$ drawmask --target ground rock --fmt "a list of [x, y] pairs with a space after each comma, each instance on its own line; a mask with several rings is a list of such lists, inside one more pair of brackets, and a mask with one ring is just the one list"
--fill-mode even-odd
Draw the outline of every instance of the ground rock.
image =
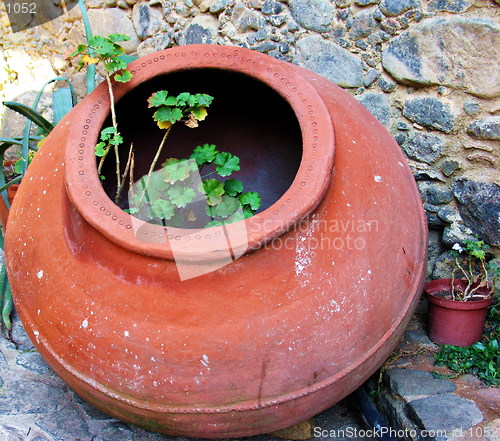
[[[473, 402], [462, 397], [452, 394], [439, 394], [430, 397], [412, 401], [407, 404], [408, 411], [416, 421], [420, 422], [423, 428], [428, 431], [452, 431], [455, 429], [465, 429], [477, 424], [483, 420], [482, 414]], [[446, 409], [445, 413], [442, 409]]]

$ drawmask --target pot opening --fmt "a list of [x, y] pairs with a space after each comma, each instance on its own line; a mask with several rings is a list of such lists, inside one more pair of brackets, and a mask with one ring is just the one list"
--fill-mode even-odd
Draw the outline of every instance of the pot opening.
[[[259, 212], [273, 205], [290, 187], [298, 171], [302, 156], [302, 138], [300, 126], [292, 108], [284, 98], [264, 83], [244, 74], [220, 69], [208, 69], [204, 68], [178, 71], [156, 77], [140, 85], [120, 99], [116, 106], [118, 126], [124, 142], [120, 148], [122, 168], [126, 162], [130, 143], [134, 144], [135, 158], [134, 182], [147, 173], [165, 131], [160, 129], [153, 120], [154, 109], [148, 108], [147, 100], [155, 91], [164, 90], [175, 96], [183, 92], [209, 94], [215, 98], [208, 110], [208, 117], [195, 128], [190, 128], [181, 123], [175, 124], [169, 135], [156, 169], [168, 158], [188, 159], [194, 148], [204, 144], [215, 144], [218, 150], [237, 155], [240, 159], [240, 170], [225, 179], [236, 178], [244, 183], [244, 191], [258, 192], [262, 199]], [[111, 151], [102, 171], [104, 176], [103, 187], [110, 199], [115, 200], [116, 182], [114, 155]], [[118, 205], [123, 209], [129, 208], [127, 191], [124, 191]], [[109, 116], [103, 127], [112, 126]]]

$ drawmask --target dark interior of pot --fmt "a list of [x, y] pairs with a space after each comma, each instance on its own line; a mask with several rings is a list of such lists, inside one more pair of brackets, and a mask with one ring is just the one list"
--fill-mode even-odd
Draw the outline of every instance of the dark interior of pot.
[[[208, 117], [196, 128], [190, 128], [179, 122], [171, 130], [156, 168], [168, 158], [187, 159], [197, 145], [216, 144], [219, 151], [227, 151], [240, 158], [240, 170], [229, 177], [241, 180], [246, 191], [258, 192], [262, 198], [261, 211], [275, 203], [291, 185], [299, 168], [302, 154], [302, 138], [299, 124], [292, 109], [285, 99], [267, 85], [246, 75], [218, 69], [193, 69], [160, 76], [148, 81], [127, 94], [116, 105], [118, 126], [125, 143], [120, 147], [122, 168], [126, 162], [130, 143], [134, 144], [135, 158], [134, 180], [136, 181], [147, 172], [165, 131], [158, 128], [152, 117], [155, 109], [148, 108], [147, 99], [155, 92], [166, 89], [171, 96], [184, 92], [209, 94], [215, 98], [208, 110]], [[116, 186], [114, 158], [105, 162], [102, 173], [105, 177], [103, 187], [112, 200]], [[128, 205], [125, 190], [119, 205], [125, 209]], [[103, 127], [112, 126], [109, 118]]]

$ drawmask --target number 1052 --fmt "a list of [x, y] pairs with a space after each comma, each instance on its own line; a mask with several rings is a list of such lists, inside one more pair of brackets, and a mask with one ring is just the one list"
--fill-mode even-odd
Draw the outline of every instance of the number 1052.
[[21, 13], [24, 14], [28, 14], [28, 13], [32, 14], [36, 13], [36, 3], [28, 3], [6, 2], [6, 5], [7, 13], [12, 13], [17, 14]]

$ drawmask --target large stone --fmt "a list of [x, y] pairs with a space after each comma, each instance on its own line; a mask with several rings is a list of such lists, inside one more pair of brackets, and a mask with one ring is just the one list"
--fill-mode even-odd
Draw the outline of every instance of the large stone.
[[391, 119], [391, 108], [388, 97], [384, 94], [376, 93], [366, 93], [356, 98], [379, 120], [379, 121], [387, 127], [391, 126], [390, 125]]
[[455, 429], [466, 429], [482, 421], [483, 417], [481, 413], [473, 402], [462, 397], [452, 394], [438, 394], [430, 397], [412, 401], [407, 404], [409, 413], [425, 430], [437, 432], [447, 431], [451, 432]]
[[493, 116], [480, 120], [474, 122], [468, 127], [467, 132], [470, 136], [476, 139], [495, 140], [500, 140], [500, 116]]
[[114, 33], [123, 34], [129, 36], [130, 40], [120, 43], [124, 48], [127, 53], [135, 52], [140, 42], [135, 30], [133, 23], [128, 16], [127, 11], [117, 8], [107, 8], [105, 9], [90, 9], [88, 12], [89, 19], [92, 24], [92, 30], [95, 35], [108, 35]]
[[406, 101], [404, 106], [403, 113], [408, 119], [429, 128], [439, 130], [448, 134], [452, 129], [454, 125], [454, 117], [448, 105], [444, 104], [436, 98], [424, 97]]
[[334, 17], [335, 10], [331, 2], [324, 0], [290, 0], [289, 4], [292, 16], [296, 22], [305, 28], [315, 31], [322, 32], [327, 31]]
[[394, 38], [383, 53], [382, 59], [383, 67], [400, 83], [424, 86], [435, 85], [443, 85], [468, 92], [479, 97], [492, 98], [500, 96], [500, 65], [497, 60], [500, 59], [500, 27], [491, 20], [473, 17], [454, 17], [450, 18], [434, 18], [423, 21]]
[[363, 84], [363, 71], [361, 61], [349, 52], [336, 44], [324, 39], [318, 35], [314, 35], [305, 37], [299, 40], [296, 45], [297, 51], [296, 63], [321, 75], [342, 87], [361, 87]]
[[209, 44], [213, 43], [215, 38], [216, 38], [219, 25], [218, 19], [211, 15], [199, 15], [193, 19], [184, 34], [182, 41], [183, 44]]
[[431, 0], [428, 6], [429, 10], [434, 11], [439, 11], [456, 13], [460, 13], [464, 12], [471, 6], [471, 2], [467, 0]]
[[401, 14], [411, 9], [420, 8], [420, 0], [382, 0], [380, 3], [380, 10], [387, 16], [396, 16]]
[[414, 132], [409, 135], [407, 142], [402, 145], [403, 149], [408, 156], [414, 160], [430, 164], [434, 163], [441, 155], [444, 147], [444, 141], [440, 136], [424, 133]]
[[492, 245], [500, 245], [500, 186], [494, 183], [478, 182], [467, 179], [459, 179], [454, 182], [453, 187], [453, 193], [458, 202], [458, 206], [460, 214], [466, 226], [479, 236], [479, 238]]
[[133, 8], [132, 17], [134, 26], [139, 37], [142, 40], [154, 35], [159, 31], [162, 25], [162, 13], [159, 8], [151, 7], [147, 1], [137, 2]]
[[452, 392], [456, 390], [456, 386], [450, 380], [438, 379], [434, 378], [430, 372], [414, 369], [393, 368], [387, 371], [386, 375], [391, 389], [407, 401], [423, 398], [433, 395]]

